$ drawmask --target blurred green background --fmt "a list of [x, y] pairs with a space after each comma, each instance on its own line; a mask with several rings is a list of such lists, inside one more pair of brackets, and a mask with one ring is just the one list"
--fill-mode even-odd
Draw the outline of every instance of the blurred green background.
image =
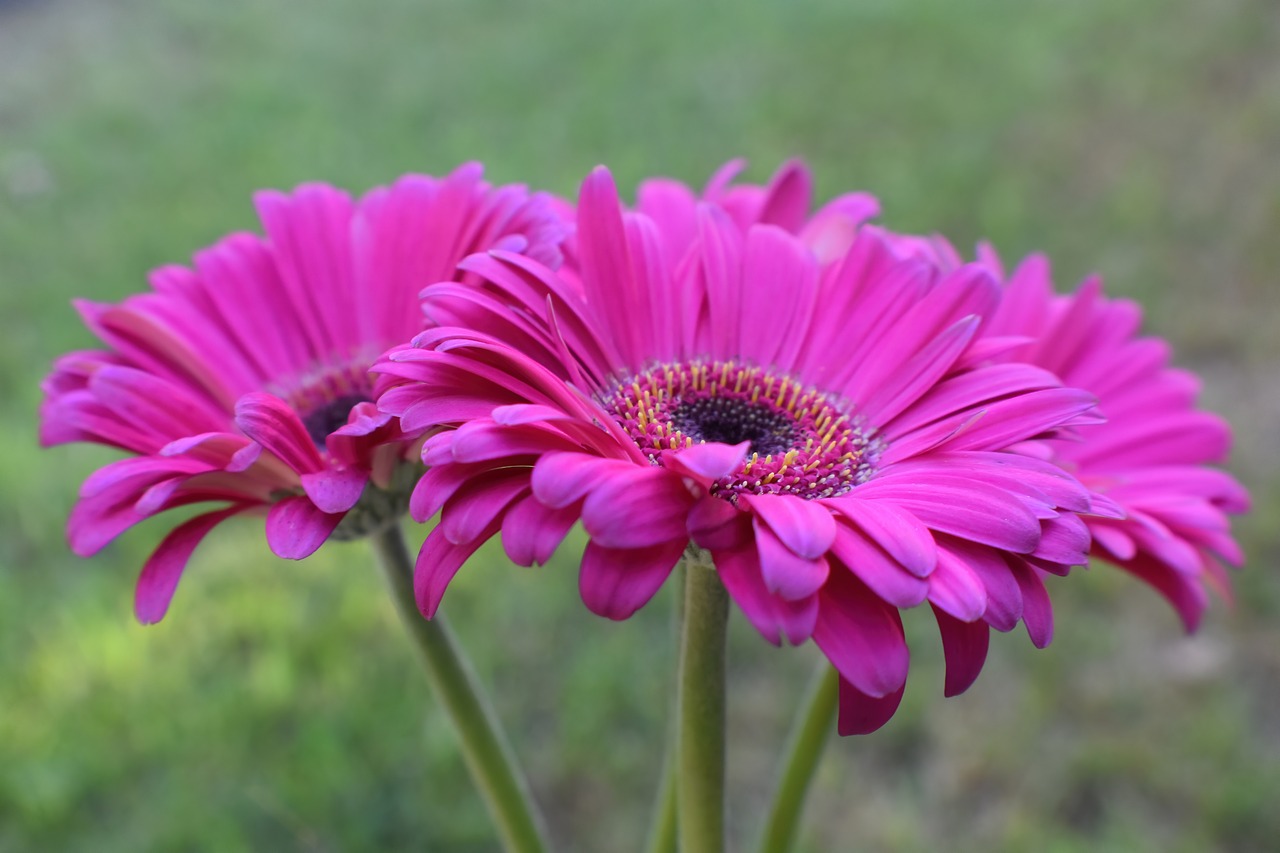
[[[114, 456], [97, 448], [34, 449], [38, 383], [57, 353], [92, 344], [67, 303], [74, 295], [113, 301], [142, 288], [148, 268], [181, 260], [229, 230], [255, 228], [250, 192], [320, 178], [360, 191], [407, 171], [444, 172], [466, 158], [486, 161], [493, 181], [524, 181], [569, 195], [592, 164], [609, 163], [624, 188], [656, 172], [699, 183], [726, 158], [746, 155], [761, 180], [787, 155], [809, 159], [822, 197], [857, 187], [878, 193], [894, 229], [947, 232], [962, 247], [987, 236], [1009, 257], [1048, 250], [1063, 288], [1093, 269], [1147, 306], [1147, 330], [1174, 340], [1180, 361], [1205, 376], [1204, 402], [1237, 425], [1234, 469], [1255, 493], [1256, 513], [1238, 526], [1250, 557], [1234, 609], [1218, 601], [1192, 638], [1154, 593], [1102, 566], [1054, 583], [1058, 638], [1037, 652], [1022, 633], [996, 637], [987, 669], [969, 694], [943, 702], [937, 634], [921, 613], [908, 620], [915, 656], [903, 711], [877, 735], [831, 743], [809, 806], [802, 843], [806, 850], [1268, 850], [1280, 845], [1280, 585], [1276, 578], [1280, 412], [1280, 8], [1271, 0], [976, 0], [799, 0], [789, 3], [379, 2], [0, 0], [0, 477], [0, 850], [494, 850], [494, 842], [442, 717], [434, 709], [365, 547], [333, 544], [301, 564], [272, 558], [254, 521], [226, 527], [197, 552], [166, 622], [145, 630], [131, 619], [132, 579], [165, 525], [143, 527], [88, 562], [67, 553], [61, 528], [82, 477]], [[461, 573], [444, 604], [494, 695], [563, 850], [636, 850], [648, 817], [671, 689], [670, 592], [625, 625], [586, 615], [570, 561], [535, 571], [513, 570], [489, 550]], [[814, 648], [774, 650], [736, 621], [731, 648], [731, 825], [740, 845], [751, 836], [789, 715], [815, 658]]]

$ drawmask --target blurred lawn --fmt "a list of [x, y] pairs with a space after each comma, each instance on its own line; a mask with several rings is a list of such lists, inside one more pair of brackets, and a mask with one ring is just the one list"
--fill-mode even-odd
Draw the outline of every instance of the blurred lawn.
[[[9, 0], [0, 4], [0, 417], [8, 447], [0, 471], [0, 850], [371, 849], [492, 850], [493, 842], [442, 719], [432, 706], [364, 547], [333, 544], [302, 564], [273, 559], [252, 522], [220, 532], [200, 550], [164, 624], [143, 630], [130, 617], [132, 578], [163, 526], [140, 530], [87, 563], [67, 554], [60, 529], [81, 478], [112, 455], [92, 448], [33, 450], [38, 382], [57, 353], [91, 343], [67, 304], [74, 295], [113, 301], [142, 288], [149, 267], [181, 260], [227, 231], [253, 227], [250, 192], [319, 178], [360, 190], [410, 170], [441, 172], [466, 159], [484, 159], [495, 181], [524, 180], [566, 194], [595, 162], [610, 163], [624, 187], [656, 171], [699, 183], [725, 158], [747, 155], [762, 178], [786, 155], [809, 158], [824, 196], [857, 186], [880, 194], [890, 227], [948, 232], [961, 246], [988, 236], [1010, 257], [1039, 248], [1052, 253], [1063, 286], [1094, 269], [1148, 306], [1148, 329], [1175, 340], [1182, 362], [1204, 372], [1206, 402], [1238, 425], [1235, 468], [1254, 491], [1258, 512], [1239, 526], [1252, 562], [1240, 578], [1236, 609], [1216, 605], [1199, 635], [1187, 639], [1155, 595], [1102, 566], [1054, 585], [1059, 631], [1052, 648], [1036, 652], [1022, 635], [997, 638], [986, 673], [966, 696], [942, 702], [939, 650], [927, 618], [909, 620], [917, 654], [903, 710], [880, 734], [831, 745], [803, 832], [808, 850], [1262, 850], [1280, 840], [1280, 586], [1276, 579], [1280, 401], [1277, 283], [1280, 243], [1280, 11], [1271, 0], [1077, 0], [1073, 3], [807, 0], [789, 3], [477, 3], [118, 0]], [[520, 572], [488, 550], [460, 575], [445, 605], [489, 683], [564, 850], [634, 850], [647, 819], [670, 691], [670, 596], [620, 626], [586, 615], [570, 564]], [[789, 713], [814, 660], [813, 648], [772, 650], [737, 622], [732, 644], [731, 775], [734, 836], [749, 838]]]

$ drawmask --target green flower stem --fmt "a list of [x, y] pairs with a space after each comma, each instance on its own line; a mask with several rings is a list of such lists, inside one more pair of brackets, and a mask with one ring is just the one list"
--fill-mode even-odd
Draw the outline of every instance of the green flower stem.
[[674, 755], [669, 751], [664, 761], [661, 783], [653, 821], [645, 848], [646, 853], [677, 853], [677, 791]]
[[681, 853], [721, 853], [724, 848], [725, 700], [726, 631], [728, 614], [728, 597], [718, 575], [712, 567], [694, 562], [687, 566], [683, 627], [680, 656], [678, 692], [677, 768], [678, 830]]
[[812, 678], [804, 701], [798, 714], [784, 750], [785, 762], [761, 838], [760, 853], [784, 853], [792, 848], [805, 797], [833, 723], [838, 701], [838, 678], [836, 670], [824, 659]]
[[[644, 849], [647, 853], [677, 853], [677, 811], [675, 738], [677, 730], [673, 713], [664, 752], [659, 788], [649, 832]], [[680, 637], [683, 629], [684, 597], [683, 591], [686, 581], [687, 568], [683, 560], [675, 572], [680, 593], [674, 597], [675, 604], [672, 610], [672, 627], [677, 648], [677, 665]], [[673, 711], [677, 707], [673, 702]]]
[[511, 751], [502, 734], [499, 721], [484, 695], [472, 668], [462, 655], [441, 614], [430, 620], [424, 619], [417, 607], [412, 580], [413, 564], [398, 523], [371, 537], [398, 611], [418, 650], [432, 689], [453, 722], [467, 767], [495, 823], [507, 852], [540, 853], [549, 849], [543, 823]]

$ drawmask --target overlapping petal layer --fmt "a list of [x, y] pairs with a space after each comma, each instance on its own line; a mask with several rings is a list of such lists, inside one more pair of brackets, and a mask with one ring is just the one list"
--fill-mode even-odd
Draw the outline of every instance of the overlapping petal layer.
[[[1054, 291], [1047, 259], [1034, 255], [1022, 262], [1007, 280], [1004, 302], [991, 323], [992, 334], [1033, 339], [1008, 355], [1054, 370], [1065, 382], [1094, 392], [1107, 422], [1082, 429], [1078, 441], [1050, 441], [1054, 461], [1071, 471], [1101, 498], [1114, 504], [1116, 511], [1089, 519], [1093, 555], [1123, 568], [1156, 588], [1177, 610], [1188, 630], [1194, 630], [1208, 604], [1207, 586], [1230, 598], [1230, 582], [1222, 563], [1239, 564], [1244, 557], [1231, 534], [1229, 515], [1247, 511], [1250, 496], [1233, 477], [1213, 465], [1225, 462], [1231, 441], [1230, 427], [1220, 417], [1196, 408], [1199, 382], [1193, 374], [1169, 366], [1171, 351], [1166, 341], [1138, 336], [1142, 313], [1135, 303], [1105, 297], [1099, 278], [1087, 279], [1074, 294], [1060, 295]], [[998, 275], [1001, 269], [993, 251], [983, 249], [985, 261]]]

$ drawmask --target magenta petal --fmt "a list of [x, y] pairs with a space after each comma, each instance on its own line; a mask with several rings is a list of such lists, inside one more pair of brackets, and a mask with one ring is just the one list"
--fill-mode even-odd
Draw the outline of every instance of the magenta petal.
[[582, 517], [585, 529], [600, 547], [620, 549], [645, 548], [676, 540], [687, 541], [687, 514], [695, 499], [679, 477], [664, 469], [655, 467], [641, 468], [632, 466], [631, 470], [614, 474], [600, 484], [587, 496], [582, 509]]
[[547, 507], [539, 502], [535, 497], [529, 496], [515, 503], [503, 516], [501, 529], [503, 546], [510, 559], [518, 565], [527, 567], [548, 562], [555, 551], [579, 517], [578, 508], [574, 506], [558, 509]]
[[754, 524], [756, 542], [760, 559], [761, 573], [768, 591], [790, 601], [797, 601], [816, 594], [826, 581], [829, 574], [829, 566], [825, 556], [811, 559], [798, 556], [783, 544], [770, 528], [757, 517]]
[[932, 533], [920, 520], [891, 501], [864, 500], [848, 497], [827, 501], [828, 506], [852, 521], [870, 538], [916, 577], [924, 577], [933, 571], [937, 561], [937, 548]]
[[986, 622], [980, 619], [970, 622], [961, 621], [940, 610], [935, 605], [933, 609], [941, 635], [946, 669], [944, 694], [948, 697], [959, 695], [969, 688], [978, 676], [985, 662], [988, 650], [990, 630]]
[[891, 693], [878, 697], [869, 695], [857, 689], [852, 683], [841, 677], [839, 681], [839, 705], [837, 729], [840, 736], [847, 736], [871, 733], [881, 728], [896, 712], [901, 702], [905, 686]]
[[603, 459], [589, 454], [564, 452], [548, 454], [538, 459], [531, 477], [533, 492], [542, 503], [553, 508], [563, 508], [582, 500], [591, 490], [611, 476], [636, 468], [631, 463], [613, 459]]
[[1062, 515], [1055, 518], [1046, 519], [1041, 523], [1042, 529], [1041, 539], [1034, 553], [1034, 557], [1068, 566], [1087, 565], [1091, 539], [1090, 530], [1084, 520], [1074, 515]]
[[579, 588], [582, 599], [588, 608], [598, 615], [615, 620], [625, 620], [653, 597], [684, 553], [686, 541], [682, 538], [648, 547], [629, 549], [614, 549], [603, 547], [593, 541], [588, 544], [584, 553], [579, 576]]
[[304, 491], [319, 510], [328, 513], [341, 513], [350, 510], [359, 500], [368, 480], [368, 472], [355, 468], [327, 469], [319, 472], [302, 475], [301, 480]]
[[940, 550], [937, 567], [928, 579], [930, 588], [928, 599], [939, 608], [966, 622], [980, 618], [987, 608], [987, 591], [981, 580], [963, 560], [945, 550]]
[[493, 408], [491, 416], [494, 422], [506, 426], [515, 426], [540, 423], [551, 421], [571, 420], [575, 417], [562, 410], [539, 404], [512, 404]]
[[511, 503], [529, 492], [527, 469], [500, 469], [493, 472], [479, 476], [470, 481], [444, 506], [439, 525], [449, 540], [455, 544], [464, 544], [473, 540], [493, 525], [501, 523], [501, 515]]
[[758, 556], [751, 547], [713, 553], [713, 561], [730, 596], [761, 635], [773, 645], [780, 645], [784, 636], [791, 645], [800, 645], [812, 635], [818, 614], [819, 603], [817, 595], [801, 601], [787, 601], [769, 592], [762, 577]]
[[993, 627], [1002, 632], [1011, 631], [1022, 617], [1023, 603], [1020, 589], [1009, 567], [1009, 562], [1019, 558], [987, 548], [948, 538], [943, 544], [945, 551], [976, 576], [986, 592], [986, 604], [981, 617]]
[[729, 502], [717, 497], [703, 496], [691, 507], [687, 516], [687, 529], [690, 537], [699, 547], [714, 551], [723, 551], [739, 548], [750, 535], [750, 527], [747, 523], [749, 514], [742, 511]]
[[929, 588], [927, 581], [907, 571], [898, 561], [893, 559], [875, 543], [846, 525], [839, 525], [837, 535], [831, 552], [877, 595], [895, 607], [906, 608], [917, 606], [926, 599]]
[[821, 593], [818, 620], [812, 638], [840, 673], [861, 691], [872, 696], [884, 696], [901, 689], [907, 677], [909, 657], [899, 610], [884, 603], [849, 572], [839, 570], [832, 572], [830, 581]]
[[426, 538], [415, 561], [414, 576], [415, 598], [420, 611], [428, 619], [433, 618], [449, 583], [468, 558], [497, 531], [499, 525], [495, 522], [472, 541], [461, 544], [455, 544], [449, 541], [440, 526], [433, 529]]
[[136, 585], [134, 607], [136, 618], [143, 624], [158, 623], [166, 613], [183, 571], [195, 548], [212, 529], [226, 519], [244, 510], [244, 505], [236, 505], [226, 509], [201, 515], [184, 522], [168, 534], [148, 559], [142, 570]]
[[798, 556], [812, 560], [821, 557], [829, 550], [836, 534], [836, 525], [829, 509], [820, 501], [810, 501], [789, 495], [743, 495], [739, 498], [765, 521], [781, 542]]
[[251, 392], [244, 395], [237, 401], [235, 416], [237, 426], [250, 438], [278, 457], [299, 474], [320, 471], [324, 466], [314, 442], [301, 423], [296, 412], [283, 401], [273, 395], [259, 392]]
[[713, 481], [733, 473], [743, 465], [750, 442], [745, 442], [735, 445], [730, 445], [717, 442], [708, 442], [694, 445], [679, 451], [667, 451], [662, 454], [663, 466], [696, 480], [705, 487], [709, 487]]
[[1054, 622], [1050, 598], [1043, 582], [1035, 569], [1020, 559], [1011, 559], [1009, 563], [1013, 575], [1020, 588], [1023, 601], [1023, 621], [1028, 634], [1033, 644], [1038, 648], [1044, 648], [1052, 641]]
[[307, 496], [293, 496], [274, 504], [269, 511], [266, 520], [266, 534], [268, 545], [277, 556], [287, 559], [303, 559], [316, 551], [327, 539], [346, 513], [327, 513], [317, 508]]
[[1040, 540], [1040, 519], [1016, 496], [1001, 488], [976, 479], [948, 473], [913, 471], [909, 474], [874, 479], [860, 487], [861, 495], [879, 500], [892, 501], [934, 530], [1016, 553], [1032, 553]]

